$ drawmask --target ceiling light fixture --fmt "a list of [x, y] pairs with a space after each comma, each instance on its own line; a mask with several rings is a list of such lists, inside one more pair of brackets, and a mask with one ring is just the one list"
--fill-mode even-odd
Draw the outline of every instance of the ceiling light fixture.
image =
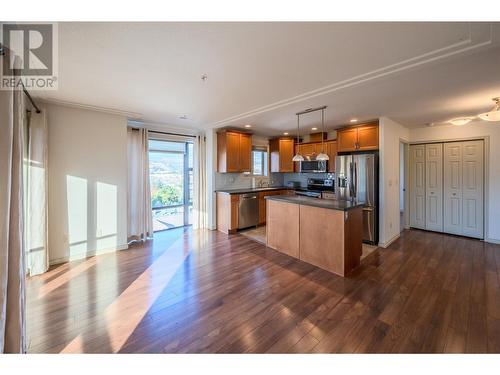
[[[304, 157], [300, 154], [299, 149], [299, 147], [297, 147], [297, 153], [293, 156], [292, 161], [295, 162], [299, 162], [304, 161]], [[300, 115], [301, 114], [297, 113], [297, 145], [298, 145], [300, 140], [299, 137], [299, 129]]]
[[251, 125], [249, 124], [243, 126], [246, 128], [251, 128]]
[[324, 114], [326, 107], [325, 107], [321, 109], [322, 129], [322, 145], [321, 152], [316, 156], [316, 160], [321, 161], [325, 161], [329, 160], [329, 156], [324, 152], [324, 135], [323, 137], [324, 131]]
[[492, 99], [495, 103], [495, 104], [494, 108], [490, 111], [485, 113], [480, 114], [477, 116], [486, 121], [500, 121], [500, 97], [497, 97]]
[[[304, 114], [309, 114], [307, 113], [315, 112], [321, 110], [322, 112], [322, 117], [323, 131], [324, 129], [324, 110], [326, 109], [326, 106], [315, 108], [310, 108], [300, 112], [296, 113], [297, 119], [297, 145], [300, 141], [299, 136], [299, 128], [300, 116]], [[299, 149], [297, 146], [297, 152], [291, 160], [295, 162], [304, 161], [304, 157], [299, 153]], [[329, 160], [328, 155], [327, 155], [322, 152], [317, 156], [326, 156], [326, 159], [321, 159], [315, 158], [318, 160]], [[323, 144], [324, 143], [322, 139], [322, 146]]]
[[287, 132], [282, 133], [285, 135], [289, 135], [289, 133]]
[[179, 116], [179, 119], [185, 120], [188, 119], [187, 115], [183, 115]]
[[310, 130], [316, 131], [317, 129], [317, 127], [314, 127]]
[[357, 122], [359, 120], [355, 118], [353, 119], [351, 119], [350, 122], [353, 123]]
[[457, 126], [462, 126], [467, 124], [475, 118], [473, 117], [459, 117], [461, 118], [456, 118], [449, 120], [449, 124], [450, 123]]

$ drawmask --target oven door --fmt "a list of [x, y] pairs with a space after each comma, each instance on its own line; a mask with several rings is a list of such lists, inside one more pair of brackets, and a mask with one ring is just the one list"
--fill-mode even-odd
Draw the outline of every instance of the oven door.
[[304, 161], [300, 162], [300, 172], [303, 173], [325, 173], [327, 170], [327, 162], [325, 161]]

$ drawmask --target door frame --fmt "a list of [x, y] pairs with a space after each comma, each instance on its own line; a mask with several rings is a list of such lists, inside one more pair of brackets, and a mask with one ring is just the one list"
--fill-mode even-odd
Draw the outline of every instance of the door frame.
[[483, 237], [485, 242], [500, 244], [500, 241], [489, 238], [489, 194], [490, 196], [489, 187], [489, 180], [490, 178], [489, 173], [490, 139], [490, 135], [485, 136], [481, 136], [460, 138], [455, 138], [435, 139], [424, 141], [412, 141], [408, 143], [412, 145], [435, 143], [458, 142], [466, 141], [484, 140], [483, 167], [484, 179], [483, 190], [483, 219], [484, 233]]
[[[403, 230], [407, 230], [410, 229], [410, 225], [409, 194], [409, 147], [410, 143], [407, 139], [399, 138], [398, 156], [399, 176], [398, 180], [400, 184], [401, 178], [401, 173], [400, 169], [401, 163], [401, 158], [400, 147], [402, 143], [404, 150], [404, 203]], [[401, 199], [400, 195], [398, 199]], [[400, 228], [400, 234], [402, 231]], [[399, 207], [399, 201], [398, 204]]]

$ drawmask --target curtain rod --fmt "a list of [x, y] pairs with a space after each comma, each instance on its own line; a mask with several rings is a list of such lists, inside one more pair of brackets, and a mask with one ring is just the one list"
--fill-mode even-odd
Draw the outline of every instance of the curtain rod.
[[[30, 102], [35, 109], [36, 111], [36, 113], [41, 113], [41, 111], [39, 107], [38, 107], [33, 99], [24, 85], [24, 84], [21, 80], [21, 84], [23, 88], [23, 92], [27, 97]], [[4, 47], [0, 42], [0, 56], [5, 56], [5, 53], [6, 47]]]
[[23, 90], [24, 94], [26, 95], [28, 99], [31, 103], [34, 108], [35, 108], [36, 112], [37, 113], [41, 113], [41, 111], [34, 101], [33, 99], [26, 88], [25, 87], [23, 83], [22, 82]]
[[[169, 135], [179, 136], [183, 137], [196, 138], [196, 136], [192, 135], [188, 135], [177, 133], [168, 132], [164, 132], [148, 130], [149, 133], [153, 133]], [[139, 130], [139, 128], [131, 128], [134, 130]]]

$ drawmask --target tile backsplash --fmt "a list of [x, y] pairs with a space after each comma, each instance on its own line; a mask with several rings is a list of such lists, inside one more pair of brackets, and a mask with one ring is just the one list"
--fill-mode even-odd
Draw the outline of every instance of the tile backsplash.
[[260, 181], [268, 182], [270, 186], [284, 186], [284, 177], [282, 173], [270, 173], [270, 176], [254, 176], [241, 173], [215, 173], [215, 186], [216, 190], [223, 189], [233, 189], [248, 188], [252, 187], [253, 178], [255, 181], [256, 187]]

